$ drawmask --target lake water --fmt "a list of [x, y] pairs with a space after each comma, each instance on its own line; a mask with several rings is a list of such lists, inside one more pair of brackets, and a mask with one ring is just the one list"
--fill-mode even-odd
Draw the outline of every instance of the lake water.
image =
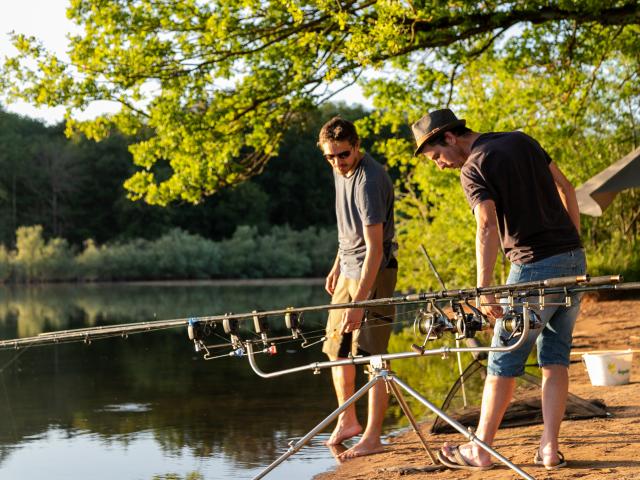
[[[0, 351], [0, 478], [10, 480], [62, 479], [185, 480], [251, 478], [287, 450], [289, 441], [302, 437], [336, 407], [329, 370], [319, 375], [303, 372], [266, 380], [255, 375], [244, 358], [222, 358], [206, 362], [194, 349], [183, 328], [162, 331], [94, 341], [89, 345], [80, 343]], [[321, 285], [236, 285], [190, 284], [53, 285], [32, 287], [0, 287], [0, 339], [23, 337], [54, 330], [159, 319], [179, 318], [329, 303]], [[330, 428], [272, 472], [267, 478], [310, 478], [337, 465], [324, 443], [330, 432]], [[261, 366], [266, 372], [325, 360], [319, 345], [303, 350], [298, 342], [282, 344], [277, 356], [258, 358]], [[304, 324], [309, 337], [320, 338], [324, 315], [306, 315]], [[401, 414], [392, 407], [388, 416], [388, 431], [394, 429]], [[358, 402], [362, 413], [367, 402]]]

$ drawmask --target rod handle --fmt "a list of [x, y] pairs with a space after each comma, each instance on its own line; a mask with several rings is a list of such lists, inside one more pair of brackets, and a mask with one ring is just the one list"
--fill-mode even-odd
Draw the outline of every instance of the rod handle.
[[543, 282], [545, 287], [558, 287], [571, 286], [577, 283], [582, 283], [589, 282], [590, 278], [588, 274], [583, 275], [559, 277], [548, 279]]

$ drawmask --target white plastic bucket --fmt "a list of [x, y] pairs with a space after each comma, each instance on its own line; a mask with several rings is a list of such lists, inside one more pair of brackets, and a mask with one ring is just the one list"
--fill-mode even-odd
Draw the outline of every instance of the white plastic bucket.
[[633, 353], [630, 349], [625, 351], [607, 351], [591, 353], [585, 353], [582, 358], [586, 366], [592, 386], [601, 386], [620, 385], [629, 383]]

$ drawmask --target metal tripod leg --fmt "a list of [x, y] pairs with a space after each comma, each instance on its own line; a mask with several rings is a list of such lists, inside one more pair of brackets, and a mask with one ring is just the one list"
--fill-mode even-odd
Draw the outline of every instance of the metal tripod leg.
[[352, 404], [358, 400], [373, 387], [377, 383], [384, 380], [380, 374], [376, 374], [376, 376], [352, 395], [347, 401], [335, 410], [297, 442], [290, 446], [288, 450], [259, 474], [252, 479], [257, 480], [262, 478], [289, 457], [298, 451], [316, 435], [323, 430], [341, 414], [345, 410]]
[[441, 465], [428, 447], [427, 442], [418, 425], [401, 391], [393, 380], [393, 376], [389, 377], [386, 377], [387, 382], [386, 383], [397, 400], [404, 414], [407, 418], [420, 440], [432, 462], [433, 465]]
[[482, 441], [472, 432], [456, 421], [427, 400], [405, 383], [393, 375], [389, 375], [386, 381], [392, 384], [395, 383], [401, 387], [421, 403], [467, 438], [511, 469], [527, 480], [535, 480], [534, 478], [515, 465]]

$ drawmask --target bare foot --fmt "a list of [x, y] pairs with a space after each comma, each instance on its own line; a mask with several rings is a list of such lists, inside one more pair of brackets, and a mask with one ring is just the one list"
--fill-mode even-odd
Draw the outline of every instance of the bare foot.
[[[489, 454], [472, 443], [467, 443], [459, 446], [458, 450], [460, 454], [468, 464], [468, 465], [482, 467], [488, 466], [492, 464]], [[442, 454], [453, 463], [458, 463], [453, 451], [456, 445], [446, 442], [440, 450]]]
[[328, 445], [328, 447], [332, 455], [335, 459], [338, 464], [343, 464], [343, 460], [339, 456], [347, 450], [347, 449], [344, 445], [340, 444], [336, 445]]
[[362, 431], [362, 426], [358, 423], [353, 424], [349, 425], [342, 425], [339, 421], [329, 439], [325, 443], [327, 446], [340, 444], [344, 441], [355, 436], [360, 434]]
[[362, 456], [370, 455], [382, 452], [385, 449], [378, 436], [377, 438], [369, 439], [363, 437], [358, 443], [341, 454], [339, 456], [340, 460], [344, 460]]

